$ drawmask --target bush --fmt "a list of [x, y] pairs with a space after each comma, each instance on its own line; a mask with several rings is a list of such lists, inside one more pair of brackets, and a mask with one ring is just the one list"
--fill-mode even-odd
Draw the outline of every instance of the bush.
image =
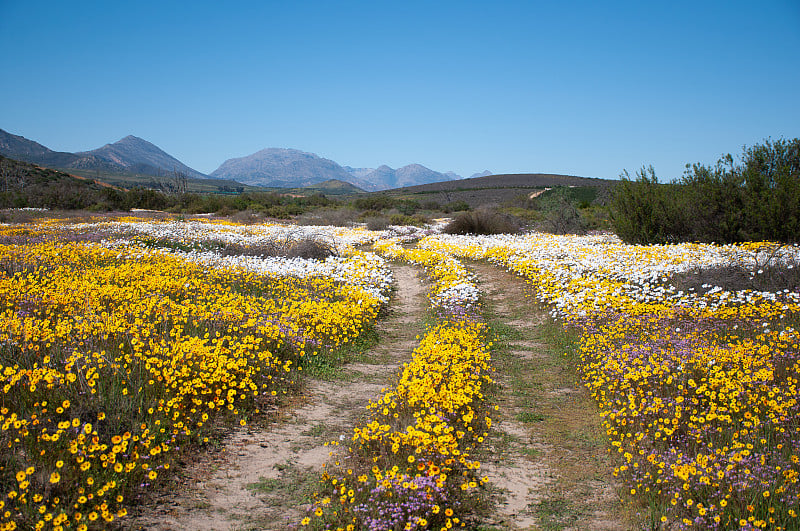
[[274, 257], [315, 259], [323, 260], [330, 256], [337, 256], [338, 252], [334, 243], [319, 235], [308, 235], [300, 236], [290, 233], [284, 239], [271, 240], [250, 246], [246, 246], [239, 244], [228, 244], [221, 251], [222, 256], [251, 256], [263, 258]]
[[514, 217], [500, 213], [494, 210], [480, 209], [479, 210], [467, 212], [460, 214], [444, 227], [443, 232], [450, 234], [480, 234], [484, 235], [497, 234], [507, 234], [519, 232], [521, 225]]
[[390, 219], [385, 216], [376, 215], [378, 216], [371, 216], [364, 219], [365, 222], [368, 229], [374, 231], [385, 230], [390, 224]]
[[585, 234], [587, 229], [587, 223], [584, 218], [574, 204], [564, 193], [555, 193], [542, 198], [537, 202], [538, 209], [542, 212], [544, 219], [535, 225], [537, 230], [554, 234]]
[[403, 214], [394, 214], [389, 217], [389, 221], [391, 225], [406, 226], [421, 226], [427, 223], [427, 219], [422, 216], [417, 215], [411, 216]]
[[615, 230], [624, 242], [645, 244], [695, 241], [725, 243], [759, 240], [765, 240], [794, 243], [800, 241], [800, 138], [789, 141], [769, 141], [744, 150], [741, 162], [737, 164], [731, 155], [724, 156], [712, 167], [696, 164], [689, 166], [678, 184], [660, 185], [652, 167], [638, 172], [636, 180], [630, 180], [626, 171], [622, 176], [622, 181], [616, 188], [612, 202], [612, 222]]
[[353, 200], [352, 205], [355, 209], [362, 210], [372, 210], [379, 211], [391, 208], [395, 206], [395, 200], [384, 194], [375, 195], [364, 197], [360, 197]]
[[443, 212], [447, 213], [454, 212], [459, 212], [472, 210], [470, 206], [467, 202], [463, 201], [456, 201], [450, 202], [446, 204], [442, 207]]
[[297, 218], [298, 224], [305, 225], [320, 225], [343, 226], [350, 226], [357, 220], [358, 214], [355, 210], [348, 208], [333, 209], [329, 208], [325, 208], [306, 213]]

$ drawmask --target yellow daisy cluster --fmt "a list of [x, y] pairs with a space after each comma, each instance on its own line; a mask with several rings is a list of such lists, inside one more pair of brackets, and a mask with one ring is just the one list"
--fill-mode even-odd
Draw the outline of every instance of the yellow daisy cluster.
[[[0, 529], [98, 529], [126, 514], [126, 501], [164, 476], [181, 447], [206, 442], [215, 419], [235, 418], [242, 424], [294, 387], [307, 357], [353, 340], [376, 318], [382, 298], [355, 284], [347, 284], [313, 270], [304, 276], [261, 274], [235, 266], [211, 267], [170, 254], [123, 246], [108, 248], [96, 243], [114, 236], [87, 227], [70, 232], [51, 224], [35, 227], [0, 227], [0, 279]], [[382, 277], [369, 271], [381, 264], [357, 253], [345, 267], [362, 280]]]
[[600, 405], [607, 432], [623, 463], [615, 471], [629, 483], [630, 492], [644, 497], [660, 516], [660, 525], [678, 528], [796, 529], [800, 502], [800, 388], [800, 333], [795, 329], [800, 321], [800, 293], [783, 290], [777, 293], [748, 291], [730, 292], [711, 285], [701, 292], [681, 292], [668, 283], [674, 273], [733, 263], [760, 264], [767, 258], [786, 258], [790, 268], [800, 254], [796, 248], [777, 249], [767, 242], [725, 246], [690, 244], [666, 246], [628, 246], [607, 235], [582, 237], [537, 235], [467, 238], [440, 236], [425, 239], [419, 246], [460, 256], [486, 258], [524, 277], [531, 284], [539, 301], [550, 306], [553, 314], [582, 330], [580, 349], [581, 368], [586, 384]]
[[486, 325], [477, 320], [477, 289], [469, 272], [458, 260], [441, 253], [402, 248], [396, 240], [380, 240], [374, 245], [383, 255], [424, 266], [435, 283], [430, 294], [433, 307], [438, 308], [439, 319], [421, 339], [410, 362], [405, 364], [396, 384], [368, 406], [369, 420], [354, 430], [346, 458], [348, 469], [322, 475], [328, 488], [302, 524], [334, 529], [446, 529], [465, 525], [459, 514], [464, 502], [486, 479], [479, 476], [480, 463], [471, 456], [487, 435], [492, 422], [484, 396], [487, 386], [492, 384], [489, 346], [486, 340]]

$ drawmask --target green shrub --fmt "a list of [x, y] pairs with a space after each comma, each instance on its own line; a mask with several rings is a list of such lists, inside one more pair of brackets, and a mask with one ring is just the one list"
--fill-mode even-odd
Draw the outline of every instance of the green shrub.
[[427, 221], [424, 217], [417, 215], [411, 216], [403, 214], [394, 214], [390, 216], [389, 221], [391, 225], [398, 225], [402, 226], [405, 225], [420, 226], [424, 225]]
[[616, 189], [611, 203], [612, 223], [617, 234], [626, 242], [645, 244], [691, 241], [726, 243], [756, 240], [766, 240], [792, 243], [800, 241], [800, 139], [771, 141], [745, 149], [741, 161], [737, 163], [731, 155], [724, 156], [713, 166], [698, 164], [688, 165], [683, 177], [675, 184], [659, 184], [652, 167], [638, 172], [636, 180], [631, 180], [626, 171]]
[[353, 208], [360, 210], [370, 210], [379, 211], [395, 207], [395, 200], [384, 194], [379, 194], [370, 196], [357, 198], [352, 201]]
[[443, 212], [447, 213], [468, 211], [472, 209], [467, 202], [461, 200], [457, 201], [450, 202], [446, 204], [442, 207]]

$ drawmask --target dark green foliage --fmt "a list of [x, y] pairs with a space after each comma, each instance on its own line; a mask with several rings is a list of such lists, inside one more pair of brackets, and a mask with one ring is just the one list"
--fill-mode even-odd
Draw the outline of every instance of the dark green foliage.
[[359, 210], [382, 211], [391, 209], [395, 209], [404, 215], [410, 216], [417, 212], [421, 207], [420, 203], [413, 199], [408, 199], [394, 198], [384, 194], [377, 194], [364, 197], [359, 197], [353, 200], [351, 204], [353, 208]]
[[593, 203], [599, 196], [602, 189], [599, 187], [582, 186], [578, 187], [558, 186], [546, 191], [531, 201], [535, 203], [545, 203], [550, 200], [555, 196], [560, 197], [571, 203], [575, 204], [580, 208], [586, 208]]
[[520, 231], [520, 225], [518, 221], [511, 216], [487, 209], [481, 209], [462, 213], [457, 216], [444, 228], [444, 232], [450, 234], [501, 234], [516, 233]]
[[389, 195], [378, 194], [354, 199], [352, 203], [353, 208], [360, 210], [367, 210], [380, 211], [392, 208], [395, 206], [395, 199], [388, 196]]
[[684, 232], [680, 227], [680, 220], [675, 220], [672, 205], [674, 193], [668, 186], [659, 184], [652, 166], [638, 171], [636, 180], [630, 180], [626, 171], [622, 176], [621, 183], [617, 186], [611, 207], [612, 219], [615, 232], [625, 242], [642, 244], [665, 243], [671, 240], [676, 232], [680, 234]]
[[392, 214], [389, 219], [389, 223], [392, 225], [405, 225], [422, 226], [428, 221], [422, 216], [417, 215], [411, 216], [404, 214]]
[[467, 202], [463, 201], [453, 201], [446, 204], [442, 206], [442, 211], [446, 213], [455, 212], [460, 212], [469, 211], [471, 208]]
[[723, 156], [713, 168], [698, 163], [688, 167], [681, 180], [673, 184], [659, 184], [652, 167], [638, 172], [636, 180], [631, 180], [625, 172], [612, 200], [612, 218], [615, 231], [625, 241], [630, 243], [651, 244], [691, 241], [724, 243], [763, 240], [794, 243], [800, 241], [800, 139], [771, 141], [745, 149], [739, 163], [730, 155]]

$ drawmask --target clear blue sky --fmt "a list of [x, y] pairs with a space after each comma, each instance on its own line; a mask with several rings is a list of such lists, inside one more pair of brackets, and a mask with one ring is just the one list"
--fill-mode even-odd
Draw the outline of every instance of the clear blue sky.
[[403, 1], [399, 2], [289, 2], [155, 1], [117, 2], [0, 0], [0, 128], [62, 151], [90, 150], [132, 134], [150, 141], [199, 171], [211, 172], [226, 159], [247, 155], [266, 147], [289, 147], [313, 152], [348, 166], [367, 167], [420, 163], [438, 171], [455, 171], [465, 176], [486, 169], [496, 172], [548, 172], [610, 178], [652, 163], [662, 180], [680, 176], [686, 162], [712, 163], [723, 153], [739, 154], [743, 147], [766, 139], [800, 137], [800, 1], [536, 2]]

